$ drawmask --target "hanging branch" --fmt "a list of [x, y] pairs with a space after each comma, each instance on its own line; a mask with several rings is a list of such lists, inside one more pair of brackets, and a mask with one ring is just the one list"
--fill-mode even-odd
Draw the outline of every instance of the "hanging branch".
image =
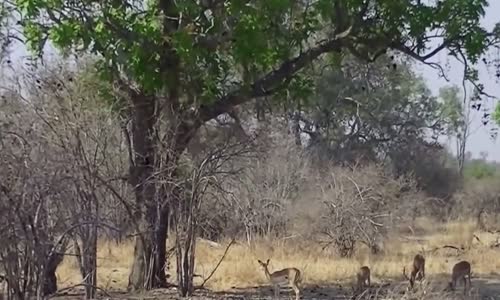
[[236, 240], [234, 236], [231, 241], [227, 246], [223, 254], [214, 268], [208, 276], [209, 277], [205, 278], [201, 285], [195, 287], [195, 291], [197, 289], [203, 289], [205, 285], [212, 277], [218, 269], [221, 264], [227, 255], [230, 249], [235, 242]]

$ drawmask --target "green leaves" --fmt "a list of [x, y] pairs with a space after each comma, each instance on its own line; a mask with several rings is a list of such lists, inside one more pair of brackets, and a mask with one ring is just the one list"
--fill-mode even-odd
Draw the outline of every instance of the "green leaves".
[[460, 133], [463, 128], [465, 120], [464, 118], [462, 101], [460, 93], [460, 89], [456, 86], [448, 86], [440, 89], [439, 92], [439, 96], [442, 101], [441, 105], [444, 119], [446, 120], [448, 124], [447, 133], [448, 135]]
[[479, 180], [487, 178], [491, 178], [497, 175], [497, 170], [495, 165], [490, 163], [487, 161], [479, 159], [474, 159], [470, 161], [465, 164], [464, 171], [464, 178], [471, 178]]
[[500, 102], [498, 103], [497, 104], [495, 110], [493, 113], [493, 117], [492, 115], [494, 121], [500, 126]]
[[53, 43], [60, 48], [64, 48], [68, 45], [72, 44], [77, 40], [80, 35], [81, 29], [81, 25], [74, 20], [63, 20], [56, 26], [51, 27], [49, 30], [49, 34]]
[[39, 13], [40, 9], [43, 5], [44, 1], [42, 0], [17, 0], [16, 3], [22, 14], [30, 16], [37, 16]]
[[[224, 1], [168, 1], [148, 0], [139, 5], [137, 1], [89, 0], [16, 0], [17, 7], [23, 14], [25, 36], [32, 51], [41, 51], [44, 41], [49, 40], [61, 50], [76, 49], [82, 52], [91, 52], [99, 55], [108, 70], [115, 73], [121, 70], [148, 92], [160, 92], [172, 85], [177, 85], [181, 94], [193, 93], [192, 86], [196, 87], [197, 99], [208, 102], [210, 97], [221, 97], [234, 87], [234, 83], [239, 82], [240, 86], [249, 86], [243, 80], [253, 81], [276, 69], [285, 62], [304, 53], [320, 41], [331, 37], [333, 31], [356, 19], [355, 27], [349, 41], [349, 49], [362, 49], [369, 52], [368, 56], [385, 48], [405, 45], [419, 55], [432, 39], [426, 37], [429, 30], [440, 29], [444, 38], [449, 39], [448, 48], [457, 55], [460, 49], [473, 64], [486, 50], [487, 32], [478, 24], [487, 4], [487, 0], [444, 0], [428, 5], [416, 0], [377, 0], [367, 7], [364, 0], [349, 0], [338, 2], [323, 0], [307, 3], [288, 0]], [[300, 97], [312, 87], [299, 74], [313, 62], [309, 61], [299, 70], [293, 70], [291, 74], [285, 74], [284, 78], [293, 77], [282, 88], [291, 88]], [[335, 50], [340, 53], [347, 48], [345, 44]], [[244, 72], [251, 72], [250, 76], [242, 76]]]
[[264, 3], [267, 8], [272, 12], [275, 12], [280, 13], [289, 9], [291, 4], [291, 0], [269, 0]]
[[290, 94], [293, 99], [299, 99], [306, 103], [309, 100], [314, 88], [314, 78], [305, 74], [300, 74], [293, 79], [290, 85]]
[[[429, 134], [437, 136], [443, 132], [443, 128], [446, 124], [440, 113], [440, 107], [436, 97], [433, 97], [425, 82], [412, 71], [410, 63], [397, 57], [391, 59], [391, 54], [381, 56], [379, 60], [371, 64], [366, 63], [348, 55], [343, 60], [341, 66], [335, 65], [331, 67], [322, 68], [321, 75], [313, 96], [309, 98], [309, 106], [300, 107], [314, 132], [320, 136], [321, 147], [328, 147], [332, 156], [336, 159], [348, 159], [353, 151], [361, 151], [365, 155], [372, 153], [368, 157], [376, 157], [375, 153], [385, 153], [390, 156], [398, 155], [403, 147], [407, 147], [413, 151], [418, 146], [426, 145], [420, 141], [429, 138]], [[398, 68], [395, 70], [386, 64], [398, 61]], [[407, 156], [409, 152], [405, 152], [405, 159], [413, 160]], [[340, 153], [349, 153], [346, 157]], [[395, 159], [400, 163], [402, 159]]]
[[467, 35], [464, 41], [464, 45], [466, 53], [471, 63], [475, 64], [484, 52], [487, 44], [487, 33], [484, 29], [478, 28], [477, 30]]
[[44, 35], [42, 28], [35, 23], [30, 21], [27, 21], [24, 26], [24, 34], [26, 38], [28, 50], [33, 51], [31, 52], [39, 53], [43, 47]]

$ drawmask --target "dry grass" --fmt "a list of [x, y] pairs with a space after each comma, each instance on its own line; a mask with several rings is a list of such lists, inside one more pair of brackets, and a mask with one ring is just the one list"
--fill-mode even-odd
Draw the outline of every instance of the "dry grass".
[[[214, 290], [225, 290], [235, 287], [246, 287], [259, 285], [265, 283], [265, 278], [257, 263], [257, 259], [271, 259], [271, 270], [292, 266], [299, 268], [303, 271], [304, 284], [323, 284], [338, 281], [352, 281], [357, 268], [363, 265], [369, 265], [372, 271], [373, 282], [380, 282], [387, 278], [396, 277], [402, 279], [402, 269], [405, 265], [409, 266], [415, 254], [425, 248], [426, 266], [426, 274], [430, 276], [449, 273], [453, 264], [462, 259], [467, 259], [472, 263], [473, 273], [476, 277], [482, 274], [491, 274], [500, 268], [500, 252], [474, 241], [474, 235], [478, 236], [484, 244], [489, 244], [494, 237], [490, 234], [477, 232], [472, 222], [457, 222], [445, 224], [432, 224], [427, 220], [418, 225], [420, 231], [426, 231], [426, 235], [410, 238], [400, 235], [385, 243], [385, 253], [376, 256], [370, 255], [367, 249], [358, 249], [355, 257], [351, 259], [338, 258], [335, 254], [327, 250], [323, 251], [318, 243], [289, 240], [258, 241], [250, 247], [243, 243], [234, 244], [226, 258], [213, 278], [207, 283], [207, 287]], [[128, 241], [119, 245], [101, 240], [98, 252], [98, 279], [100, 287], [125, 289], [127, 283], [129, 268], [132, 262], [133, 241]], [[215, 247], [208, 243], [198, 242], [196, 274], [207, 276], [223, 254], [226, 245]], [[77, 283], [80, 279], [76, 263], [72, 257], [67, 257], [57, 272], [61, 285], [66, 286]], [[452, 249], [429, 250], [448, 245], [472, 247], [461, 254]]]

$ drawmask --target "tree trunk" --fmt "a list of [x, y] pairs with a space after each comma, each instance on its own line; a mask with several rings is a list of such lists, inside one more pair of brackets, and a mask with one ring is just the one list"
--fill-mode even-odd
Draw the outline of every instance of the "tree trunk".
[[79, 235], [81, 239], [81, 247], [76, 236], [73, 236], [73, 242], [76, 256], [78, 260], [78, 264], [85, 288], [85, 299], [96, 299], [97, 271], [97, 224], [89, 224], [81, 228]]
[[82, 240], [83, 256], [83, 263], [85, 271], [84, 277], [85, 289], [85, 299], [96, 299], [97, 273], [97, 224], [92, 224], [87, 226], [90, 228], [85, 228], [88, 232], [88, 239]]
[[[148, 203], [145, 216], [138, 221], [140, 221], [141, 233], [136, 236], [136, 242], [134, 252], [134, 262], [129, 279], [129, 289], [131, 290], [167, 287], [167, 279], [165, 271], [166, 262], [166, 244], [168, 233], [171, 211], [170, 212], [171, 205], [176, 199], [177, 190], [168, 184], [168, 186], [155, 189], [155, 195], [152, 202]], [[175, 182], [176, 171], [168, 175], [170, 181]], [[175, 155], [171, 163], [176, 164], [178, 155]]]
[[177, 191], [175, 187], [178, 160], [196, 129], [186, 123], [179, 124], [175, 118], [181, 113], [173, 111], [168, 118], [169, 125], [165, 132], [165, 139], [161, 145], [156, 137], [162, 135], [156, 133], [158, 117], [155, 96], [136, 95], [133, 99], [132, 117], [131, 146], [133, 154], [131, 158], [132, 163], [129, 172], [129, 181], [135, 191], [136, 203], [136, 222], [138, 226], [136, 236], [134, 252], [134, 261], [129, 278], [129, 290], [149, 289], [167, 287], [167, 280], [165, 272], [166, 260], [166, 242], [167, 238], [171, 203], [175, 200]]
[[135, 192], [136, 204], [135, 219], [139, 228], [136, 228], [136, 238], [134, 252], [134, 261], [129, 278], [129, 289], [133, 290], [148, 289], [165, 286], [166, 282], [165, 278], [160, 275], [164, 261], [159, 256], [155, 255], [155, 245], [166, 243], [166, 234], [158, 240], [159, 234], [155, 234], [156, 222], [165, 220], [157, 220], [154, 212], [156, 196], [155, 182], [153, 177], [155, 162], [155, 148], [156, 144], [154, 136], [154, 130], [157, 119], [155, 112], [156, 100], [155, 96], [149, 96], [137, 94], [132, 97], [132, 103], [131, 158], [131, 163], [129, 171], [129, 180]]
[[59, 265], [63, 261], [64, 255], [58, 252], [56, 252], [51, 255], [48, 259], [46, 266], [44, 270], [44, 274], [43, 293], [42, 291], [43, 296], [47, 296], [53, 294], [57, 291], [57, 283], [56, 270]]
[[[41, 296], [45, 297], [53, 294], [57, 292], [57, 282], [56, 271], [58, 266], [63, 262], [64, 256], [64, 252], [66, 251], [69, 240], [64, 239], [60, 245], [56, 246], [56, 251], [46, 253], [47, 256], [42, 269], [43, 270], [42, 279], [41, 292]], [[37, 298], [40, 298], [40, 287], [37, 287]], [[47, 249], [52, 249], [53, 244], [47, 247]]]
[[164, 271], [164, 267], [166, 263], [166, 244], [168, 229], [167, 223], [168, 221], [168, 213], [163, 213], [159, 219], [155, 218], [144, 221], [146, 226], [150, 228], [158, 227], [156, 230], [152, 230], [148, 233], [140, 234], [136, 237], [134, 252], [134, 261], [129, 279], [129, 290], [151, 289], [156, 288], [167, 287], [166, 275]]
[[176, 243], [177, 273], [179, 293], [181, 297], [191, 296], [194, 291], [194, 286], [193, 282], [196, 244], [196, 238], [195, 229], [196, 227], [194, 209], [195, 201], [197, 201], [196, 197], [185, 199], [180, 204], [186, 208], [184, 209], [179, 209], [177, 216], [178, 223], [176, 229]]

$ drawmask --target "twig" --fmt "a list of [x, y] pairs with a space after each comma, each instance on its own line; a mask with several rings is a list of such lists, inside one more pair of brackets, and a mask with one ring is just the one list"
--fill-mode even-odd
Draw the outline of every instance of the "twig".
[[476, 234], [473, 234], [473, 236], [479, 243], [483, 244], [483, 243]]
[[462, 252], [466, 251], [465, 250], [462, 246], [461, 248], [451, 245], [445, 245], [441, 248], [443, 249], [450, 248], [448, 249], [453, 249], [457, 251], [457, 253]]
[[360, 200], [364, 202], [364, 198], [360, 189], [358, 185], [350, 176], [346, 175], [347, 179], [351, 181], [356, 188], [357, 191], [360, 198]]

